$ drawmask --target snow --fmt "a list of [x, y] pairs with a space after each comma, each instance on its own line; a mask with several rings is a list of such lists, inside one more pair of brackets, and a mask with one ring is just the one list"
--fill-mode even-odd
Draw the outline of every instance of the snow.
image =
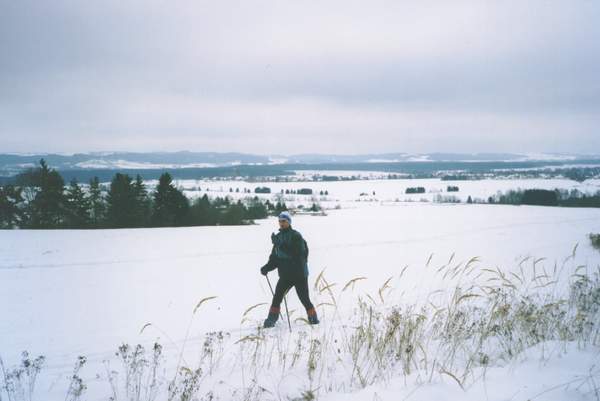
[[315, 170], [306, 169], [308, 170], [293, 170], [295, 175], [289, 177], [290, 180], [312, 180], [312, 177], [319, 176], [333, 176], [347, 178], [354, 177], [358, 177], [366, 179], [385, 179], [390, 173], [386, 172], [365, 170]]
[[478, 401], [497, 400], [579, 401], [596, 399], [598, 389], [590, 378], [590, 373], [598, 375], [598, 349], [577, 350], [574, 346], [563, 353], [558, 351], [560, 344], [546, 344], [555, 350], [548, 359], [539, 360], [544, 351], [539, 346], [528, 350], [529, 359], [517, 364], [478, 370], [478, 374], [486, 379], [478, 381], [473, 385], [463, 390], [449, 377], [441, 377], [437, 384], [413, 384], [406, 386], [404, 378], [396, 378], [386, 385], [374, 385], [356, 392], [343, 394], [332, 394], [323, 398], [324, 401], [353, 401], [374, 400], [387, 401], [402, 400], [419, 401], [442, 400]]
[[[3, 312], [0, 327], [0, 355], [7, 364], [15, 364], [22, 350], [47, 356], [47, 365], [37, 384], [40, 400], [64, 399], [66, 380], [78, 355], [87, 355], [90, 361], [84, 372], [89, 384], [87, 400], [107, 399], [108, 384], [94, 378], [105, 371], [102, 361], [112, 358], [117, 346], [123, 343], [151, 345], [158, 337], [172, 357], [186, 341], [186, 355], [191, 359], [200, 352], [206, 332], [226, 331], [236, 340], [247, 334], [267, 315], [267, 304], [250, 311], [247, 323], [241, 324], [242, 316], [250, 306], [270, 301], [269, 287], [258, 271], [270, 252], [270, 233], [277, 229], [275, 217], [248, 226], [78, 231], [0, 231], [0, 303]], [[314, 279], [322, 271], [338, 288], [353, 278], [365, 276], [352, 294], [345, 295], [338, 308], [341, 316], [352, 314], [357, 296], [376, 292], [389, 277], [393, 277], [387, 303], [420, 303], [425, 295], [449, 285], [422, 266], [442, 266], [451, 258], [457, 262], [479, 256], [481, 267], [498, 267], [506, 272], [515, 271], [523, 258], [545, 258], [544, 265], [560, 264], [578, 244], [575, 258], [569, 266], [587, 265], [593, 268], [600, 265], [600, 253], [589, 245], [588, 233], [600, 231], [600, 209], [395, 202], [407, 185], [418, 186], [414, 180], [374, 180], [318, 183], [265, 183], [275, 189], [309, 187], [330, 190], [331, 204], [342, 203], [342, 209], [327, 210], [327, 216], [295, 215], [292, 224], [308, 239], [311, 293], [314, 304], [328, 301], [328, 297], [313, 290]], [[486, 380], [477, 381], [464, 391], [449, 377], [438, 377], [433, 383], [418, 384], [413, 376], [392, 378], [388, 383], [377, 383], [359, 391], [340, 391], [321, 395], [321, 399], [330, 401], [377, 400], [425, 400], [442, 398], [450, 400], [525, 400], [558, 384], [586, 376], [597, 362], [598, 349], [569, 347], [568, 352], [552, 352], [540, 368], [541, 349], [530, 349], [530, 357], [507, 365], [487, 368]], [[487, 180], [459, 182], [461, 196], [484, 196], [516, 186], [542, 188], [560, 187], [594, 191], [600, 183], [596, 180], [580, 184], [564, 180]], [[544, 393], [535, 400], [595, 400], [589, 380], [579, 387], [573, 385]], [[271, 385], [280, 389], [282, 400], [297, 390], [303, 381], [272, 376]], [[430, 192], [419, 196], [431, 197], [435, 191], [457, 183], [434, 180], [419, 180]], [[200, 299], [212, 296], [218, 297], [205, 303], [191, 322], [191, 337], [185, 341], [191, 314]], [[222, 186], [228, 195], [229, 182], [199, 182], [214, 195]], [[336, 328], [329, 325], [330, 311], [324, 306], [318, 308], [324, 324], [315, 333]], [[219, 378], [240, 385], [243, 373], [237, 370]], [[289, 297], [289, 305], [297, 317], [303, 313], [295, 294]], [[377, 191], [371, 202], [359, 201], [359, 193]], [[274, 333], [285, 336], [285, 326]], [[549, 349], [560, 349], [560, 344], [549, 344]]]
[[525, 156], [520, 160], [527, 161], [563, 161], [576, 160], [578, 156], [574, 155], [562, 154], [535, 153], [526, 153]]
[[522, 168], [504, 168], [492, 169], [492, 171], [499, 172], [515, 172], [538, 171], [542, 172], [545, 171], [551, 171], [569, 169], [575, 169], [596, 168], [600, 167], [600, 164], [596, 163], [581, 163], [579, 164], [571, 164], [549, 165], [544, 165], [532, 167]]
[[[512, 189], [560, 189], [569, 190], [574, 189], [590, 194], [600, 191], [600, 179], [589, 179], [581, 183], [566, 179], [492, 179], [457, 181], [443, 181], [439, 179], [380, 179], [379, 172], [357, 172], [347, 171], [346, 175], [375, 177], [371, 179], [344, 181], [298, 181], [280, 182], [266, 181], [248, 182], [237, 180], [177, 180], [176, 184], [185, 190], [186, 194], [191, 198], [206, 194], [210, 197], [229, 196], [236, 199], [250, 196], [257, 196], [262, 199], [271, 199], [274, 195], [286, 190], [297, 190], [303, 188], [313, 189], [313, 195], [283, 194], [282, 199], [293, 206], [301, 205], [308, 206], [313, 202], [320, 203], [323, 207], [331, 208], [337, 205], [344, 207], [356, 207], [358, 201], [375, 201], [387, 203], [428, 201], [433, 202], [438, 195], [447, 196], [454, 196], [464, 202], [471, 196], [473, 200], [479, 199], [487, 201], [488, 196], [496, 195], [498, 191], [505, 192]], [[406, 188], [423, 186], [427, 193], [415, 194], [405, 194]], [[271, 194], [254, 194], [254, 188], [265, 186], [271, 188]], [[459, 192], [447, 192], [447, 186], [459, 186]], [[321, 196], [320, 191], [328, 191], [328, 196]], [[230, 187], [234, 191], [239, 187], [240, 193], [230, 192]], [[249, 189], [252, 193], [243, 193], [244, 188]], [[336, 174], [344, 173], [339, 170]]]
[[215, 167], [218, 165], [211, 163], [201, 163], [179, 164], [158, 163], [140, 162], [136, 162], [125, 160], [114, 160], [92, 159], [82, 162], [76, 163], [74, 166], [85, 169], [164, 169], [187, 168], [200, 168]]

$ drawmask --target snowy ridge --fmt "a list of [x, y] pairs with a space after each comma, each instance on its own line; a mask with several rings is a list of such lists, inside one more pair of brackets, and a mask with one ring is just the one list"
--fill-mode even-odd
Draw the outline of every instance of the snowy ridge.
[[600, 155], [580, 155], [533, 153], [529, 154], [509, 154], [475, 153], [471, 154], [451, 153], [398, 153], [354, 155], [305, 154], [295, 155], [258, 155], [235, 153], [195, 152], [153, 152], [145, 153], [123, 152], [91, 152], [93, 153], [19, 154], [6, 153], [0, 155], [0, 170], [12, 170], [35, 164], [44, 157], [50, 166], [60, 169], [168, 169], [184, 168], [221, 167], [241, 165], [251, 165], [310, 164], [360, 163], [437, 162], [533, 162], [538, 161], [563, 162], [592, 159], [600, 159]]
[[[83, 162], [76, 163], [74, 166], [84, 169], [163, 169], [186, 168], [205, 168], [216, 167], [216, 164], [208, 163], [176, 164], [165, 164], [141, 162], [133, 162], [125, 160], [113, 160], [94, 159]], [[235, 163], [230, 164], [234, 165]]]

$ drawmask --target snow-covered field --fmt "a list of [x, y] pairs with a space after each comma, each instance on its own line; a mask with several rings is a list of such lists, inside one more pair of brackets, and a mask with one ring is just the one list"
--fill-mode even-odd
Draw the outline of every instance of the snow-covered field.
[[[259, 357], [293, 348], [299, 332], [306, 333], [304, 355], [315, 338], [337, 335], [356, 317], [358, 300], [371, 297], [374, 309], [383, 311], [394, 305], [423, 305], [431, 300], [428, 295], [460, 285], [460, 277], [442, 277], [438, 270], [445, 265], [472, 266], [474, 272], [497, 268], [506, 274], [535, 269], [563, 269], [562, 281], [551, 287], [555, 295], [567, 290], [569, 275], [584, 265], [594, 272], [600, 265], [600, 252], [591, 247], [587, 234], [600, 231], [600, 209], [395, 202], [396, 197], [404, 198], [404, 187], [421, 185], [432, 191], [459, 184], [461, 197], [484, 196], [515, 187], [599, 189], [597, 180], [575, 185], [572, 181], [488, 181], [460, 182], [383, 180], [318, 183], [268, 183], [274, 190], [309, 187], [328, 190], [333, 203], [341, 203], [341, 209], [327, 211], [327, 216], [296, 215], [293, 224], [308, 240], [311, 292], [323, 324], [313, 329], [294, 321], [294, 334], [289, 336], [283, 323], [268, 334], [255, 332], [267, 312], [268, 305], [250, 306], [270, 302], [269, 286], [258, 271], [270, 252], [270, 233], [277, 229], [274, 217], [250, 226], [80, 231], [0, 231], [0, 354], [6, 366], [17, 364], [22, 350], [48, 358], [36, 384], [35, 400], [63, 400], [77, 355], [89, 357], [81, 373], [88, 387], [82, 399], [107, 400], [113, 394], [107, 378], [111, 370], [123, 371], [114, 354], [120, 343], [141, 344], [148, 348], [157, 340], [164, 345], [168, 380], [175, 364], [193, 367], [205, 354], [207, 333], [224, 331], [222, 361], [202, 384], [202, 396], [211, 390], [216, 399], [291, 399], [316, 381], [306, 379], [306, 368], [280, 371], [277, 363], [253, 378], [251, 366], [271, 366], [251, 359], [235, 342], [250, 335], [266, 336], [262, 343], [275, 345]], [[598, 347], [569, 342], [551, 341], [523, 351], [515, 360], [497, 360], [486, 369], [476, 368], [464, 389], [449, 375], [436, 373], [427, 382], [417, 370], [405, 375], [390, 368], [390, 377], [363, 386], [349, 383], [350, 375], [332, 361], [321, 375], [318, 399], [329, 400], [545, 400], [598, 400]], [[201, 188], [210, 187], [210, 194], [236, 186], [253, 188], [261, 183], [200, 182]], [[322, 270], [336, 297], [337, 308], [330, 306], [332, 294], [321, 284], [316, 291], [312, 284]], [[294, 293], [288, 297], [293, 319], [304, 315]], [[255, 378], [260, 383], [257, 395], [241, 395]], [[357, 201], [361, 192], [373, 193], [371, 202]], [[365, 277], [344, 291], [345, 284], [356, 277]], [[204, 302], [192, 313], [202, 298], [217, 297]], [[116, 399], [128, 399], [123, 392]], [[474, 273], [470, 283], [478, 282]]]
[[[211, 196], [230, 196], [234, 198], [242, 198], [250, 195], [270, 199], [284, 191], [283, 200], [292, 205], [310, 206], [311, 202], [316, 201], [327, 207], [334, 207], [338, 205], [346, 207], [353, 207], [357, 201], [401, 202], [420, 201], [434, 201], [437, 195], [448, 195], [457, 197], [464, 202], [467, 198], [487, 200], [489, 196], [496, 195], [498, 191], [505, 192], [512, 189], [547, 189], [576, 190], [590, 194], [600, 191], [600, 179], [590, 179], [580, 183], [566, 179], [492, 179], [461, 181], [443, 181], [439, 179], [365, 179], [348, 181], [311, 181], [273, 182], [265, 181], [251, 182], [228, 180], [219, 181], [203, 180], [178, 180], [177, 185], [184, 189], [189, 198], [207, 194]], [[313, 195], [285, 194], [285, 190], [297, 190], [308, 187], [313, 190]], [[405, 194], [408, 187], [424, 187], [427, 192], [419, 194]], [[271, 189], [271, 194], [254, 194], [254, 188], [267, 186]], [[447, 192], [447, 186], [459, 186], [459, 192]], [[347, 172], [349, 174], [370, 177], [362, 172]], [[376, 172], [370, 172], [372, 177], [380, 177]], [[320, 195], [321, 191], [327, 191], [327, 195]], [[244, 189], [249, 190], [253, 193], [243, 193]], [[150, 186], [157, 181], [149, 181]], [[240, 192], [235, 192], [238, 187]], [[343, 172], [335, 172], [339, 175]]]

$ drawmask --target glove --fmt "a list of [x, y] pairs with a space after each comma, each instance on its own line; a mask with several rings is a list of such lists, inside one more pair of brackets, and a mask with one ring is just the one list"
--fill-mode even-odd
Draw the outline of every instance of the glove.
[[266, 265], [262, 267], [261, 267], [260, 271], [262, 275], [266, 275], [265, 276], [268, 274], [269, 270], [268, 270]]

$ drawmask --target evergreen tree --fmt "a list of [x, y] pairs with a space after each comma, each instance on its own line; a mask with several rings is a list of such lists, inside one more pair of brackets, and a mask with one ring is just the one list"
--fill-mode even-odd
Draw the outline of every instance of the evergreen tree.
[[139, 213], [136, 192], [130, 177], [125, 174], [118, 173], [113, 177], [107, 197], [107, 223], [109, 227], [120, 228], [135, 227], [137, 222], [137, 214]]
[[258, 219], [266, 218], [268, 214], [268, 210], [266, 204], [263, 204], [256, 196], [252, 201], [247, 208], [247, 214], [246, 218], [251, 220]]
[[283, 211], [287, 211], [288, 209], [285, 203], [286, 202], [281, 202], [279, 200], [275, 206], [275, 210], [274, 210], [277, 215]]
[[0, 187], [0, 228], [2, 229], [18, 227], [22, 223], [23, 213], [22, 207], [23, 205], [22, 189], [11, 185]]
[[238, 225], [243, 223], [247, 214], [248, 214], [247, 210], [240, 200], [239, 202], [229, 205], [222, 216], [221, 220], [221, 224], [226, 225]]
[[64, 181], [58, 172], [49, 168], [44, 159], [40, 159], [40, 167], [32, 169], [22, 175], [17, 179], [25, 185], [33, 189], [33, 198], [28, 205], [28, 220], [27, 225], [32, 228], [58, 228], [63, 222], [65, 209]]
[[150, 198], [142, 177], [138, 174], [133, 184], [134, 198], [135, 196], [136, 208], [134, 214], [134, 227], [143, 227], [147, 226], [150, 222], [151, 212], [151, 200]]
[[523, 204], [531, 205], [554, 206], [558, 206], [558, 195], [556, 191], [547, 190], [539, 189], [528, 189], [523, 192], [521, 202]]
[[88, 196], [90, 212], [90, 222], [91, 226], [96, 227], [100, 227], [103, 223], [106, 216], [106, 202], [103, 196], [98, 177], [94, 177], [90, 180], [89, 187], [89, 196]]
[[154, 194], [153, 210], [152, 215], [152, 225], [161, 227], [172, 226], [180, 226], [188, 224], [189, 202], [186, 196], [172, 184], [172, 178], [169, 173], [165, 173], [160, 176], [158, 185]]
[[66, 209], [64, 225], [69, 228], [81, 229], [82, 228], [88, 228], [91, 222], [90, 209], [90, 203], [87, 196], [75, 179], [73, 179], [66, 191], [65, 200], [66, 198]]
[[218, 223], [218, 211], [213, 205], [206, 194], [200, 198], [196, 199], [193, 203], [190, 210], [191, 220], [192, 224], [201, 226], [210, 225], [214, 225]]
[[230, 204], [230, 199], [227, 197], [216, 197], [212, 203], [215, 207], [223, 209], [226, 209]]

